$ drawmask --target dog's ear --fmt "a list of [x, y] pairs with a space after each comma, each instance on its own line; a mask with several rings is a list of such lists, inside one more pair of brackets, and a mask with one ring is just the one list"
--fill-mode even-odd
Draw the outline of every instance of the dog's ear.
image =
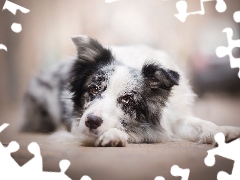
[[109, 64], [113, 61], [113, 57], [110, 50], [109, 50], [105, 48], [97, 41], [89, 37], [85, 36], [74, 36], [76, 37], [72, 37], [72, 40], [75, 45], [77, 49], [77, 57], [72, 66], [69, 76], [69, 89], [73, 94], [72, 98], [76, 105], [80, 105], [81, 96], [83, 92], [84, 86], [84, 84], [87, 78], [92, 74], [100, 67]]
[[72, 40], [75, 45], [77, 49], [77, 59], [84, 63], [94, 63], [94, 62], [103, 64], [108, 62], [112, 59], [112, 55], [110, 50], [103, 47], [98, 41], [91, 38], [87, 36], [81, 35], [77, 36], [73, 36], [72, 39]]
[[175, 85], [179, 85], [179, 78], [180, 78], [179, 74], [175, 71], [163, 68], [162, 66], [157, 64], [151, 63], [145, 63], [142, 69], [142, 74], [144, 78], [147, 82], [151, 89], [160, 89], [171, 90], [171, 88]]

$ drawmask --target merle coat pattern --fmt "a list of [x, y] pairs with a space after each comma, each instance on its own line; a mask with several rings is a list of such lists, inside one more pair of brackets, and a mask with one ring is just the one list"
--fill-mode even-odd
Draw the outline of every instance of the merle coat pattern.
[[[173, 141], [182, 141], [186, 140], [201, 143], [214, 143], [214, 135], [218, 132], [223, 132], [226, 136], [226, 140], [230, 141], [240, 136], [240, 128], [224, 126], [220, 127], [210, 122], [194, 117], [192, 113], [192, 106], [195, 96], [190, 87], [183, 73], [172, 59], [164, 52], [143, 46], [130, 46], [122, 47], [112, 46], [108, 48], [104, 47], [97, 41], [86, 36], [77, 36], [72, 38], [77, 50], [77, 54], [76, 58], [67, 62], [56, 66], [47, 72], [41, 74], [33, 78], [26, 93], [24, 107], [23, 126], [23, 130], [28, 131], [54, 131], [61, 123], [66, 124], [73, 137], [79, 141], [82, 145], [109, 146], [125, 146], [129, 143], [155, 143]], [[64, 138], [63, 135], [58, 138]]]

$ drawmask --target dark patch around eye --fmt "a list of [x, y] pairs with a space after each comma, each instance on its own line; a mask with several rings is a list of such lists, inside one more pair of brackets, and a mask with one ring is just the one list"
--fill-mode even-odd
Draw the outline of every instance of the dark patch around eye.
[[95, 99], [96, 98], [97, 98], [101, 97], [98, 86], [94, 84], [95, 85], [91, 84], [88, 89], [88, 91], [90, 98], [91, 101]]
[[[146, 123], [150, 124], [159, 125], [159, 112], [158, 108], [159, 106], [152, 101], [147, 100], [150, 95], [146, 92], [143, 92], [146, 94], [137, 93], [136, 91], [132, 91], [132, 95], [133, 99], [130, 104], [129, 102], [128, 104], [120, 103], [119, 104], [124, 112], [129, 116], [131, 120], [134, 120], [142, 124], [142, 123]], [[124, 123], [123, 119], [121, 122], [124, 127], [127, 126], [129, 126], [131, 123], [130, 124]]]
[[123, 127], [126, 127], [127, 125], [128, 124], [124, 121], [126, 120], [122, 120], [121, 123]]
[[87, 90], [90, 97], [90, 101], [93, 101], [94, 99], [98, 99], [102, 97], [101, 94], [106, 90], [107, 86], [107, 74], [105, 73], [100, 71], [97, 75], [95, 75], [91, 81], [93, 82], [88, 86]]
[[135, 98], [134, 96], [136, 92], [135, 93], [131, 92], [130, 93], [126, 93], [122, 96], [117, 99], [118, 104], [126, 114], [130, 115], [132, 118], [133, 116], [134, 115], [136, 111], [135, 110], [137, 106], [137, 103], [134, 98]]
[[124, 106], [133, 106], [134, 104], [134, 100], [135, 102], [134, 97], [134, 93], [130, 92], [132, 93], [124, 93], [126, 94], [122, 96], [117, 99], [118, 103], [123, 105]]

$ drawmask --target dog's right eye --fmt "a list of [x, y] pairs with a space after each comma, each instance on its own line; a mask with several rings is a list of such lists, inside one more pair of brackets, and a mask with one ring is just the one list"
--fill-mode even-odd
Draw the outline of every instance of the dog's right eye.
[[97, 95], [99, 92], [99, 87], [98, 86], [94, 86], [90, 88], [90, 92], [95, 95]]

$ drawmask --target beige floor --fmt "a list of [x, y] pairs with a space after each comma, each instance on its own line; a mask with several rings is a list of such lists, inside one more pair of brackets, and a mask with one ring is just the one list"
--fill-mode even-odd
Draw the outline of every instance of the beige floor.
[[[179, 180], [182, 178], [171, 176], [170, 171], [171, 167], [176, 164], [183, 168], [190, 168], [190, 180], [212, 180], [217, 179], [217, 173], [221, 170], [231, 173], [233, 161], [225, 159], [221, 157], [216, 157], [216, 164], [212, 167], [207, 167], [204, 163], [204, 159], [207, 154], [207, 150], [213, 147], [206, 145], [198, 145], [190, 142], [178, 143], [156, 144], [152, 144], [130, 145], [124, 148], [105, 148], [83, 147], [75, 145], [67, 146], [64, 144], [53, 144], [47, 139], [48, 135], [40, 134], [15, 134], [17, 120], [19, 117], [19, 108], [12, 107], [0, 110], [1, 123], [6, 122], [10, 123], [9, 127], [0, 134], [1, 142], [7, 145], [11, 140], [16, 140], [21, 146], [20, 150], [12, 155], [21, 166], [33, 157], [27, 150], [28, 144], [33, 141], [38, 142], [41, 148], [41, 153], [43, 157], [43, 167], [45, 171], [60, 171], [58, 163], [63, 159], [69, 159], [71, 164], [66, 173], [70, 178], [78, 180], [84, 175], [88, 175], [94, 180], [152, 180], [157, 176], [164, 176], [166, 180]], [[194, 107], [195, 114], [200, 118], [207, 119], [219, 125], [227, 125], [240, 126], [240, 97], [230, 97], [219, 94], [217, 95], [210, 95], [206, 96], [202, 99], [197, 101]]]

